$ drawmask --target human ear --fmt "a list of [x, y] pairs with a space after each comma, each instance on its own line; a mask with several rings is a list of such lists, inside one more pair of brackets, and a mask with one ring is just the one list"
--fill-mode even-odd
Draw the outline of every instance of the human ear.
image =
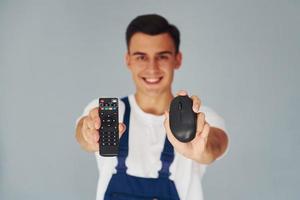
[[182, 53], [179, 51], [175, 56], [175, 63], [176, 61], [175, 65], [175, 69], [179, 69], [182, 63]]
[[128, 68], [130, 67], [130, 57], [129, 52], [126, 52], [125, 56], [123, 57], [125, 57], [125, 61]]

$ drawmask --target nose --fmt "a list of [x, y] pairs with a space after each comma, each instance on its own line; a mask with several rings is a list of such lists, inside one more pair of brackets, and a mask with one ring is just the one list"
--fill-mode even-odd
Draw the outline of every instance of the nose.
[[157, 60], [155, 59], [151, 59], [149, 62], [148, 68], [151, 70], [156, 71], [159, 69], [159, 65]]

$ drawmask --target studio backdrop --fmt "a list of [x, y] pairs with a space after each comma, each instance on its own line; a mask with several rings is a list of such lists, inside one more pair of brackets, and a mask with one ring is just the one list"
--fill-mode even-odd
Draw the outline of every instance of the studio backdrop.
[[225, 120], [230, 140], [230, 147], [226, 156], [208, 167], [203, 179], [204, 199], [241, 200], [265, 199], [280, 200], [285, 199], [294, 200], [299, 199], [300, 140], [299, 133], [300, 93], [299, 95], [300, 55], [300, 4], [297, 0], [281, 1], [262, 0], [242, 1], [185, 1], [175, 0], [150, 1], [132, 0], [124, 1], [76, 0], [29, 1], [3, 0], [0, 4], [0, 200], [17, 200], [21, 199], [40, 200], [65, 199], [80, 200], [95, 199], [98, 173], [94, 155], [83, 151], [75, 140], [75, 121], [89, 101], [100, 96], [122, 97], [136, 91], [124, 61], [126, 51], [125, 30], [129, 22], [137, 15], [151, 13], [161, 14], [181, 30], [181, 50], [183, 54], [182, 68], [175, 72], [173, 92], [183, 89], [200, 97], [203, 103], [217, 111]]

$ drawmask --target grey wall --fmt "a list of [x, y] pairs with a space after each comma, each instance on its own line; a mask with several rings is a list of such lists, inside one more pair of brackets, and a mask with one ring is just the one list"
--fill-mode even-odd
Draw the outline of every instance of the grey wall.
[[0, 200], [21, 199], [79, 199], [95, 199], [97, 176], [96, 164], [93, 155], [83, 152], [74, 140], [74, 123], [84, 107], [91, 99], [100, 96], [122, 96], [135, 91], [123, 58], [125, 52], [124, 31], [130, 20], [137, 15], [147, 13], [157, 13], [162, 14], [179, 27], [182, 33], [182, 50], [184, 54], [183, 66], [176, 74], [173, 90], [186, 89], [191, 93], [199, 95], [203, 102], [218, 111], [226, 120], [230, 136], [230, 150], [227, 157], [213, 164], [208, 170], [203, 181], [206, 199], [242, 200], [263, 199], [299, 199], [300, 165], [299, 157], [300, 151], [299, 123], [300, 99], [299, 91], [300, 21], [300, 4], [297, 0], [281, 1], [262, 0], [248, 1], [176, 1], [172, 0], [156, 1], [98, 1], [94, 0], [86, 1], [56, 0], [48, 1], [16, 1], [12, 0], [0, 2], [0, 173]]

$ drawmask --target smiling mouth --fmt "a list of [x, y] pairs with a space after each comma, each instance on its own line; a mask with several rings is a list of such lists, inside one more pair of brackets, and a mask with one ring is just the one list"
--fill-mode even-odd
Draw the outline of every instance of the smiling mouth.
[[142, 79], [148, 84], [157, 84], [161, 81], [163, 77], [151, 78], [147, 78], [143, 77]]

